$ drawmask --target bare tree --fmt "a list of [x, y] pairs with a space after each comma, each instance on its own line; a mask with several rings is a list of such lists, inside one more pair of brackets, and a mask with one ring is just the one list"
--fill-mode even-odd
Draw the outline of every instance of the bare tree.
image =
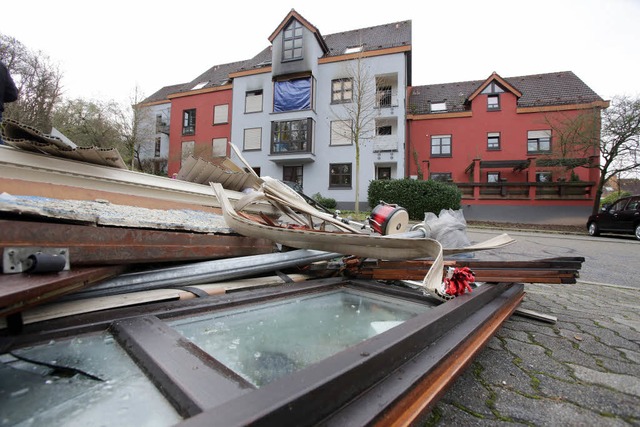
[[626, 96], [618, 96], [613, 99], [609, 108], [603, 111], [602, 135], [600, 143], [601, 161], [599, 167], [601, 175], [597, 190], [593, 208], [594, 214], [598, 211], [604, 185], [610, 178], [640, 171], [640, 97], [633, 98]]
[[127, 135], [125, 139], [127, 148], [131, 152], [132, 158], [131, 167], [146, 173], [164, 176], [167, 176], [168, 162], [167, 156], [156, 157], [156, 139], [161, 131], [167, 133], [166, 124], [170, 121], [166, 111], [155, 112], [164, 116], [164, 121], [160, 120], [153, 116], [154, 110], [139, 104], [146, 97], [140, 93], [138, 86], [134, 90], [134, 94], [130, 100], [132, 112], [128, 129]]
[[[596, 214], [599, 208], [603, 190], [605, 185], [611, 178], [637, 174], [640, 170], [640, 98], [633, 98], [626, 96], [618, 96], [613, 98], [608, 108], [601, 111], [602, 119], [599, 127], [598, 110], [594, 110], [570, 119], [562, 120], [553, 128], [555, 137], [554, 144], [558, 146], [552, 155], [563, 165], [599, 168], [600, 175], [596, 190], [592, 212]], [[571, 165], [570, 159], [576, 153], [583, 153], [583, 157], [591, 155], [599, 156], [600, 162], [584, 163]], [[595, 146], [595, 152], [590, 154]]]
[[5, 116], [47, 132], [51, 129], [53, 111], [62, 98], [62, 74], [57, 66], [53, 64], [47, 55], [40, 51], [33, 52], [26, 48], [21, 42], [14, 38], [0, 34], [0, 58], [6, 65], [15, 81], [19, 91], [19, 97], [17, 101], [6, 106]]
[[348, 123], [355, 151], [355, 212], [360, 213], [359, 205], [360, 199], [359, 195], [360, 187], [360, 151], [366, 141], [374, 136], [375, 129], [374, 125], [376, 109], [376, 82], [363, 58], [359, 57], [349, 62], [345, 65], [345, 80], [351, 85], [352, 95], [351, 102], [341, 103], [341, 110], [333, 112], [335, 117]]
[[564, 179], [574, 177], [574, 169], [578, 167], [593, 168], [592, 160], [599, 155], [601, 112], [601, 107], [596, 107], [592, 109], [581, 111], [577, 116], [559, 113], [546, 117], [545, 121], [552, 131], [554, 136], [550, 153], [540, 157], [538, 164], [558, 167], [566, 173], [571, 173], [568, 178], [565, 174]]
[[126, 121], [122, 107], [114, 101], [104, 101], [77, 99], [66, 101], [57, 108], [53, 116], [53, 125], [70, 139], [80, 146], [88, 147], [117, 148], [121, 153], [126, 161], [130, 161], [130, 153], [125, 149]]

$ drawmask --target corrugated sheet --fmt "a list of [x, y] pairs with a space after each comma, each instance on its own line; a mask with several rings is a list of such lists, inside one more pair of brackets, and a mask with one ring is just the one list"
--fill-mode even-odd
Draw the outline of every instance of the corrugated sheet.
[[121, 169], [128, 169], [120, 154], [115, 148], [85, 147], [71, 147], [58, 137], [46, 134], [30, 126], [23, 124], [11, 119], [3, 119], [2, 138], [7, 145], [23, 150], [40, 153], [62, 158], [81, 161], [93, 164], [118, 168]]
[[226, 190], [242, 191], [247, 188], [259, 189], [261, 183], [252, 173], [246, 172], [239, 167], [229, 159], [225, 157], [209, 161], [191, 156], [183, 161], [183, 165], [178, 174], [176, 179], [207, 185], [211, 182], [216, 182], [221, 184]]

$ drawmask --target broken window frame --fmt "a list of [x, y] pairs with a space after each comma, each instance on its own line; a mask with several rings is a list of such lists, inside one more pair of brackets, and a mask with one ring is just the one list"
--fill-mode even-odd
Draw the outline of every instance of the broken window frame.
[[[242, 291], [211, 297], [151, 304], [49, 320], [45, 323], [25, 325], [23, 334], [16, 336], [0, 336], [0, 345], [4, 351], [84, 333], [109, 331], [181, 415], [189, 426], [210, 425], [213, 420], [219, 425], [243, 425], [260, 420], [267, 423], [289, 425], [333, 420], [351, 425], [365, 425], [397, 409], [409, 390], [433, 383], [429, 376], [447, 356], [461, 364], [459, 351], [468, 348], [470, 338], [496, 330], [518, 305], [524, 295], [522, 284], [507, 283], [484, 285], [463, 296], [441, 304], [415, 290], [368, 281], [332, 278], [313, 280], [300, 284]], [[334, 290], [339, 288], [351, 288], [433, 305], [426, 313], [420, 314], [391, 329], [310, 366], [257, 389], [167, 325], [165, 321], [284, 298], [292, 298], [297, 295]]]

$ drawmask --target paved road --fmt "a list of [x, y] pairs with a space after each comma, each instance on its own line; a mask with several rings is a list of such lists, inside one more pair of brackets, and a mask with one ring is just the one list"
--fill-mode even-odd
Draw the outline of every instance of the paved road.
[[[585, 258], [580, 275], [579, 281], [611, 284], [640, 288], [640, 281], [636, 274], [640, 265], [640, 242], [632, 236], [619, 236], [593, 237], [586, 235], [558, 234], [549, 233], [506, 231], [509, 235], [515, 239], [516, 243], [502, 249], [475, 253], [475, 259], [526, 260], [564, 256], [580, 256]], [[468, 229], [466, 233], [472, 242], [482, 241], [505, 231], [484, 229]]]
[[[586, 260], [581, 277], [577, 284], [565, 285], [525, 284], [526, 295], [521, 307], [557, 317], [557, 323], [547, 323], [514, 315], [507, 321], [465, 372], [461, 375], [428, 416], [425, 426], [640, 426], [640, 286], [634, 277], [638, 265], [640, 242], [624, 238], [592, 238], [588, 236], [570, 236], [508, 232], [519, 241], [510, 247], [477, 256], [476, 259], [533, 259], [558, 256], [584, 256]], [[469, 230], [469, 237], [475, 241], [483, 240], [500, 232], [484, 230]]]

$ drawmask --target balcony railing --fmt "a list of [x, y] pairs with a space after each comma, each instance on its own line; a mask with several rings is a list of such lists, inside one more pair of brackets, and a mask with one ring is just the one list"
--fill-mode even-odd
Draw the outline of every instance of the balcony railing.
[[271, 154], [276, 154], [299, 153], [306, 153], [311, 152], [311, 144], [306, 141], [295, 141], [293, 142], [280, 142], [272, 143], [271, 148]]
[[394, 151], [398, 151], [398, 137], [395, 135], [379, 135], [373, 138], [373, 152]]
[[170, 134], [170, 127], [168, 124], [159, 122], [160, 123], [156, 123], [156, 133], [162, 133], [168, 135]]
[[554, 182], [544, 183], [512, 182], [500, 182], [496, 183], [454, 183], [461, 191], [463, 199], [471, 200], [496, 199], [525, 200], [542, 200], [546, 199], [563, 200], [588, 200], [592, 198], [596, 183], [594, 182]]
[[394, 89], [388, 90], [385, 89], [381, 90], [376, 90], [376, 108], [389, 108], [398, 106], [398, 100], [397, 91]]

